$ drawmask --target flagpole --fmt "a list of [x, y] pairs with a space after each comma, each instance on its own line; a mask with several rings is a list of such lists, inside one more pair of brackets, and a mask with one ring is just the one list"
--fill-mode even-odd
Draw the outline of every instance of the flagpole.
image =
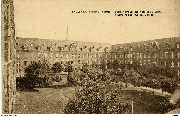
[[67, 33], [66, 42], [68, 39], [68, 25], [67, 28]]

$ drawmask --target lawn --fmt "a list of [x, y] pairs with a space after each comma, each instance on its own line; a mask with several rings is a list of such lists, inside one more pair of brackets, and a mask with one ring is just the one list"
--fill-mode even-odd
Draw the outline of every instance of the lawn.
[[60, 87], [42, 88], [36, 88], [36, 90], [34, 91], [29, 92], [25, 92], [21, 91], [17, 92], [15, 109], [15, 113], [18, 114], [56, 114], [62, 114], [64, 110], [63, 110], [67, 102], [73, 95], [75, 91], [76, 90], [72, 87], [64, 86], [66, 87]]
[[156, 95], [151, 94], [153, 93], [141, 91], [129, 90], [123, 90], [121, 96], [122, 94], [122, 96], [125, 100], [129, 100], [133, 101], [134, 113], [135, 114], [164, 114], [168, 112], [169, 110], [170, 112], [171, 106], [169, 102], [167, 97], [160, 96]]
[[[54, 87], [46, 88], [36, 88], [36, 90], [29, 92], [18, 91], [17, 94], [16, 99], [16, 103], [15, 107], [16, 107], [15, 113], [18, 114], [63, 114], [64, 108], [68, 100], [72, 97], [75, 92], [75, 88], [65, 85], [61, 86], [57, 85], [52, 86]], [[134, 102], [134, 114], [162, 114], [167, 112], [169, 107], [167, 106], [169, 105], [164, 105], [164, 102], [168, 102], [166, 98], [161, 96], [153, 95], [152, 94], [152, 93], [140, 91], [130, 90], [122, 90], [121, 97], [122, 95], [123, 100], [130, 100]]]

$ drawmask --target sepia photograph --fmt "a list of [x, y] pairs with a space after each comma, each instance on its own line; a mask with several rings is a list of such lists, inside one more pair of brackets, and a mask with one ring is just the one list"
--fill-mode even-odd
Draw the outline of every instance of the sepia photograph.
[[1, 0], [1, 56], [2, 114], [180, 114], [180, 6], [180, 0], [82, 0]]

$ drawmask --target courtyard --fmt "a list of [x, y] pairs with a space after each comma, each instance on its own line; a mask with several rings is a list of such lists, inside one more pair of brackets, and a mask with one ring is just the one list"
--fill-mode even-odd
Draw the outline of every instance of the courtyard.
[[[68, 86], [66, 83], [58, 85], [57, 84], [52, 86], [48, 88], [36, 88], [32, 91], [24, 92], [26, 91], [18, 91], [17, 94], [16, 99], [16, 103], [15, 108], [16, 106], [15, 113], [18, 114], [63, 114], [64, 112], [64, 108], [70, 98], [72, 98], [75, 93], [75, 87], [71, 86]], [[150, 92], [142, 90], [141, 91], [137, 90], [127, 89], [123, 89], [121, 93], [122, 99], [128, 101], [133, 101], [133, 113], [136, 114], [163, 114], [168, 112], [170, 107], [167, 102], [168, 97], [166, 96], [154, 95]], [[128, 114], [132, 114], [132, 110], [129, 110]]]

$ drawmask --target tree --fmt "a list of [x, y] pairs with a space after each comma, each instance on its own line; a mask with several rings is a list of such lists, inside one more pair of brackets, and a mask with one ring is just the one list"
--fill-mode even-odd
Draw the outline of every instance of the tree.
[[100, 69], [104, 70], [102, 71], [106, 70], [106, 64], [105, 60], [103, 60], [100, 65]]
[[88, 70], [86, 73], [82, 72], [76, 72], [74, 76], [74, 80], [78, 80], [80, 86], [82, 87], [78, 89], [78, 90], [73, 98], [69, 100], [65, 108], [64, 109], [66, 114], [118, 114], [125, 113], [129, 111], [131, 106], [127, 103], [122, 101], [120, 98], [120, 94], [121, 94], [119, 85], [118, 85], [114, 82], [110, 82], [110, 76], [107, 72], [103, 72], [98, 70]]
[[66, 67], [66, 72], [67, 70], [68, 74], [67, 78], [68, 84], [73, 84], [74, 82], [74, 77], [72, 73], [73, 71], [73, 67], [69, 62]]
[[31, 88], [32, 88], [36, 87], [34, 86], [38, 84], [40, 86], [45, 87], [49, 85], [50, 83], [51, 85], [51, 78], [52, 72], [50, 67], [47, 61], [40, 62], [39, 60], [39, 62], [35, 62], [31, 64], [25, 68], [25, 75], [28, 80], [28, 83]]
[[53, 64], [52, 69], [54, 73], [60, 72], [64, 70], [63, 69], [62, 65], [58, 62], [57, 62]]
[[117, 60], [114, 60], [112, 63], [112, 68], [114, 69], [118, 69], [119, 68], [119, 64]]

